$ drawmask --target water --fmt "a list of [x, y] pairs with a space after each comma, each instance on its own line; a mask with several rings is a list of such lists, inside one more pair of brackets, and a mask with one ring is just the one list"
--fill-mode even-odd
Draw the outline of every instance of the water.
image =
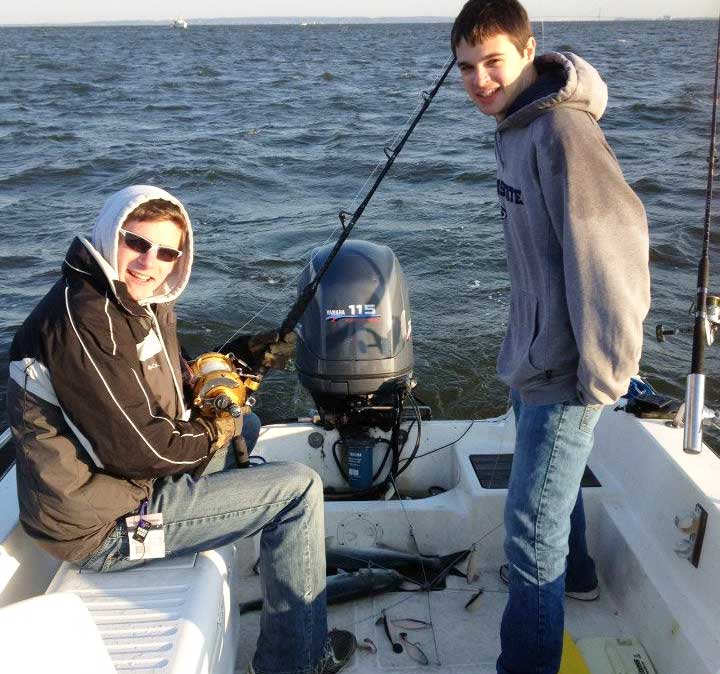
[[[15, 329], [59, 275], [59, 265], [74, 234], [88, 232], [106, 196], [131, 183], [158, 184], [186, 203], [196, 230], [197, 252], [192, 281], [178, 304], [179, 330], [188, 352], [196, 354], [216, 346], [264, 307], [248, 331], [279, 325], [295, 296], [294, 282], [313, 247], [326, 241], [336, 227], [339, 208], [349, 209], [371, 170], [384, 158], [382, 149], [408, 119], [448, 57], [448, 25], [193, 26], [186, 32], [160, 27], [0, 28], [0, 306], [0, 414], [4, 415], [8, 349]], [[495, 377], [494, 363], [507, 320], [509, 286], [494, 186], [493, 121], [475, 112], [454, 72], [441, 90], [353, 233], [395, 249], [410, 283], [419, 394], [441, 419], [495, 415], [504, 409], [507, 392]], [[711, 21], [547, 23], [538, 38], [545, 49], [570, 49], [594, 63], [610, 86], [610, 104], [601, 124], [629, 181], [645, 204], [650, 221], [653, 304], [646, 325], [642, 370], [661, 391], [681, 396], [692, 350], [689, 337], [656, 344], [654, 324], [690, 325], [687, 311], [693, 296], [703, 225], [716, 25]], [[273, 373], [262, 386], [258, 411], [266, 421], [305, 414], [311, 402], [291, 373]], [[707, 353], [708, 405], [720, 405], [720, 370], [717, 350]]]

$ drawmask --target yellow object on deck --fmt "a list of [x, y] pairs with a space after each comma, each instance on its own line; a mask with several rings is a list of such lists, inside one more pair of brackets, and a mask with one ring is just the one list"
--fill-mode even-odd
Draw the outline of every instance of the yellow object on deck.
[[558, 674], [592, 674], [586, 663], [580, 651], [567, 631], [564, 631], [563, 638], [563, 647], [561, 664]]

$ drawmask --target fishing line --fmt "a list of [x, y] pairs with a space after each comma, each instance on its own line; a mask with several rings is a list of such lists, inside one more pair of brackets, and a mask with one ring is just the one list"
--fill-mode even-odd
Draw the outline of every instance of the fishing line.
[[[382, 166], [378, 176], [367, 194], [359, 205], [351, 213], [342, 209], [339, 214], [340, 227], [336, 226], [323, 245], [334, 237], [339, 228], [343, 230], [333, 249], [312, 281], [302, 290], [279, 329], [281, 334], [286, 334], [294, 329], [305, 308], [314, 295], [320, 280], [366, 207], [407, 140], [447, 76], [456, 60], [453, 55], [446, 63], [436, 77], [430, 92], [422, 91], [422, 101], [411, 116], [396, 135], [391, 144], [384, 147], [386, 158], [384, 165], [382, 159], [375, 167], [352, 201], [351, 207], [357, 202], [365, 187]], [[275, 303], [281, 292], [285, 292], [292, 283], [296, 283], [305, 270], [310, 266], [313, 257], [311, 252], [309, 261], [292, 281], [288, 283], [270, 300], [224, 342], [221, 349], [265, 311], [270, 306]], [[346, 224], [347, 215], [351, 216], [350, 221]]]
[[[301, 270], [274, 294], [255, 314], [238, 328], [233, 333], [222, 345], [220, 349], [227, 345], [234, 337], [242, 332], [246, 327], [250, 325], [271, 306], [275, 304], [279, 301], [280, 296], [285, 294], [289, 290], [291, 286], [296, 286], [299, 280], [312, 261], [313, 251], [308, 254], [308, 260]], [[338, 224], [331, 232], [324, 242], [319, 246], [323, 246], [331, 241], [340, 228]]]
[[428, 583], [428, 579], [427, 574], [421, 553], [415, 535], [413, 526], [405, 508], [401, 494], [397, 487], [395, 480], [391, 472], [390, 479], [398, 496], [402, 511], [408, 525], [410, 536], [416, 548], [416, 553], [419, 557], [426, 588], [428, 619], [433, 637], [435, 657], [437, 666], [441, 666], [436, 635], [433, 623], [430, 594], [431, 595], [432, 590]]
[[381, 616], [382, 611], [387, 611], [400, 605], [414, 598], [412, 593], [411, 593], [394, 603], [384, 607], [378, 611], [372, 614], [362, 618], [356, 620], [348, 625], [350, 628], [361, 623], [370, 620], [374, 620]]
[[[400, 140], [402, 135], [409, 125], [411, 121], [417, 114], [424, 104], [424, 98], [427, 94], [426, 90], [421, 92], [419, 95], [421, 99], [403, 125], [398, 131], [386, 147], [395, 147]], [[451, 55], [438, 72], [430, 87], [431, 90], [437, 86], [439, 80], [443, 77], [443, 73], [447, 71], [455, 61], [454, 57]], [[379, 162], [378, 167], [383, 163]]]
[[541, 26], [541, 53], [545, 53], [545, 44], [544, 21], [544, 11], [543, 2], [540, 2], [539, 9], [540, 7], [541, 16], [540, 20]]
[[[443, 591], [454, 592], [462, 592], [477, 593], [478, 589], [476, 586], [465, 588], [461, 587], [455, 588], [447, 588]], [[491, 589], [487, 589], [483, 587], [482, 589], [483, 593], [509, 594], [509, 590], [503, 590], [499, 589], [495, 590]]]
[[499, 524], [493, 527], [484, 534], [470, 545], [477, 545], [490, 535], [505, 525], [503, 520]]
[[[388, 611], [414, 598], [412, 591], [405, 591], [406, 596], [391, 604], [383, 606], [380, 610], [352, 622], [347, 626], [352, 627], [368, 620], [374, 620], [381, 615], [383, 610]], [[467, 588], [453, 588], [447, 587], [442, 591], [455, 592], [476, 592], [477, 588], [473, 587]], [[501, 522], [480, 537], [475, 543], [478, 543], [504, 525]], [[483, 588], [485, 593], [507, 594], [508, 590], [488, 590]], [[434, 630], [431, 619], [429, 620], [430, 626]], [[444, 572], [451, 567], [447, 567], [442, 571]]]

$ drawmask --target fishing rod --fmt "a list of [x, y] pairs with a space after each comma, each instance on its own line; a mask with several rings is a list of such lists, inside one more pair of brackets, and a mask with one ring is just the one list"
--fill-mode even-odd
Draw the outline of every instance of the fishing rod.
[[719, 17], [716, 51], [714, 87], [709, 151], [702, 255], [698, 267], [697, 292], [695, 302], [695, 315], [691, 371], [687, 378], [685, 403], [686, 407], [683, 448], [686, 453], [697, 454], [702, 451], [702, 425], [704, 414], [704, 391], [705, 385], [704, 362], [705, 345], [712, 345], [715, 332], [720, 324], [720, 299], [716, 296], [708, 296], [709, 269], [710, 215], [716, 156], [715, 146], [718, 99], [718, 80], [720, 69], [720, 19]]
[[[268, 367], [263, 364], [253, 368], [249, 367], [224, 350], [230, 339], [215, 351], [201, 355], [190, 364], [190, 374], [193, 379], [193, 404], [205, 416], [229, 415], [239, 417], [248, 412], [254, 403], [252, 393], [257, 390]], [[422, 92], [423, 103], [399, 141], [388, 145], [384, 149], [387, 161], [361, 203], [352, 214], [344, 210], [339, 211], [339, 218], [343, 231], [319, 270], [302, 290], [278, 330], [280, 340], [292, 332], [318, 290], [320, 282], [392, 165], [447, 77], [456, 61], [454, 55], [431, 90]], [[250, 465], [246, 455], [242, 459], [243, 465]], [[239, 445], [235, 451], [241, 451]]]
[[[316, 293], [320, 282], [347, 238], [397, 157], [447, 77], [456, 61], [454, 55], [431, 91], [422, 91], [423, 104], [401, 139], [394, 147], [384, 146], [384, 152], [387, 158], [386, 162], [367, 194], [353, 214], [341, 209], [338, 215], [343, 230], [335, 245], [326, 258], [323, 264], [312, 279], [303, 289], [288, 313], [279, 330], [281, 337], [293, 331], [297, 323]], [[350, 214], [351, 218], [346, 225], [346, 219]]]

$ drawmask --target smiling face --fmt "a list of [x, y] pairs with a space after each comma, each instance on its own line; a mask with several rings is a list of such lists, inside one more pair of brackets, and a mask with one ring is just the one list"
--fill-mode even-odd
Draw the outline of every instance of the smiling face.
[[[166, 280], [175, 267], [176, 261], [166, 262], [157, 259], [157, 249], [151, 249], [144, 253], [137, 252], [126, 244], [123, 236], [118, 236], [117, 267], [119, 280], [126, 284], [130, 296], [137, 301], [153, 296]], [[171, 220], [160, 220], [135, 220], [124, 223], [123, 229], [141, 236], [157, 245], [180, 250], [183, 237], [183, 229]]]
[[465, 88], [470, 98], [483, 114], [493, 116], [499, 121], [503, 120], [508, 109], [522, 91], [536, 80], [537, 74], [533, 65], [536, 43], [531, 36], [521, 53], [506, 34], [499, 33], [473, 45], [464, 39], [460, 40], [456, 48], [457, 60]]

